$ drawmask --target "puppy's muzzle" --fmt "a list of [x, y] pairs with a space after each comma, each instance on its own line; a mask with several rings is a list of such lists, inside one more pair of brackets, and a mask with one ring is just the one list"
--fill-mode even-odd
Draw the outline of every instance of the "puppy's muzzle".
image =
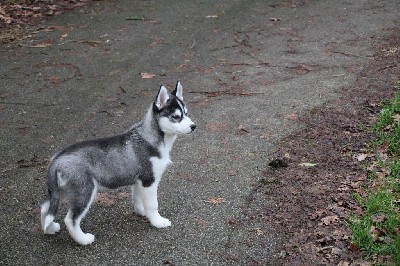
[[196, 125], [194, 124], [190, 125], [190, 127], [192, 132], [196, 129]]

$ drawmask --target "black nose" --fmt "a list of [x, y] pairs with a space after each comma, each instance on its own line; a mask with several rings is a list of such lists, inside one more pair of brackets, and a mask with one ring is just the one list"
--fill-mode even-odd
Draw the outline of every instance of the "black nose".
[[196, 128], [196, 125], [194, 124], [193, 123], [190, 127], [193, 132]]

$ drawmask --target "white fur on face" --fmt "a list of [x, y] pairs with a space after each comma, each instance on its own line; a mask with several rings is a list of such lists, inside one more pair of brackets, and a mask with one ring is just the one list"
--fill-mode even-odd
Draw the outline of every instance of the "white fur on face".
[[182, 112], [181, 111], [177, 109], [173, 114], [173, 116], [178, 116], [180, 118], [182, 116]]
[[176, 135], [177, 134], [188, 134], [192, 132], [192, 130], [191, 126], [194, 125], [194, 124], [190, 118], [186, 116], [184, 116], [182, 120], [179, 122], [173, 122], [167, 117], [161, 117], [159, 123], [161, 129], [164, 133]]

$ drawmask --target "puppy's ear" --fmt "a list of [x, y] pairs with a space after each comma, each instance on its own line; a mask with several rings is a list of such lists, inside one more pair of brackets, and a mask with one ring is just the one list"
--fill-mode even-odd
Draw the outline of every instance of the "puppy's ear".
[[166, 104], [169, 99], [169, 97], [167, 89], [163, 86], [161, 86], [155, 102], [155, 106], [156, 106], [158, 110], [161, 110]]
[[173, 90], [172, 95], [176, 96], [176, 97], [182, 101], [183, 101], [183, 97], [182, 94], [183, 88], [179, 80], [176, 85], [176, 87], [174, 91]]

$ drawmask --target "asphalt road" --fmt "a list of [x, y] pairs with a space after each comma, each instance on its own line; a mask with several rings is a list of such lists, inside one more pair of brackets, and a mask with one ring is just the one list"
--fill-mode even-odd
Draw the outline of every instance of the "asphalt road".
[[[372, 51], [390, 29], [399, 23], [400, 4], [399, 0], [317, 1], [227, 0], [171, 1], [112, 0], [94, 2], [91, 6], [55, 17], [44, 23], [31, 37], [19, 42], [0, 45], [0, 212], [0, 265], [235, 265], [256, 262], [267, 264], [279, 258], [277, 239], [272, 237], [273, 225], [244, 223], [246, 199], [251, 195], [251, 189], [268, 163], [268, 158], [277, 142], [300, 128], [295, 118], [337, 96], [343, 86], [352, 86], [363, 66], [374, 60]], [[101, 193], [83, 223], [83, 229], [96, 235], [95, 243], [86, 247], [76, 245], [69, 236], [63, 223], [65, 207], [60, 210], [61, 232], [54, 236], [43, 235], [40, 230], [39, 207], [46, 195], [44, 173], [48, 160], [57, 150], [76, 141], [120, 133], [142, 118], [162, 83], [172, 89], [177, 79], [182, 82], [190, 116], [198, 127], [195, 133], [178, 139], [172, 153], [173, 164], [165, 175], [160, 186], [160, 213], [172, 221], [173, 227], [161, 230], [153, 228], [145, 219], [134, 215], [128, 188], [111, 193]]]

